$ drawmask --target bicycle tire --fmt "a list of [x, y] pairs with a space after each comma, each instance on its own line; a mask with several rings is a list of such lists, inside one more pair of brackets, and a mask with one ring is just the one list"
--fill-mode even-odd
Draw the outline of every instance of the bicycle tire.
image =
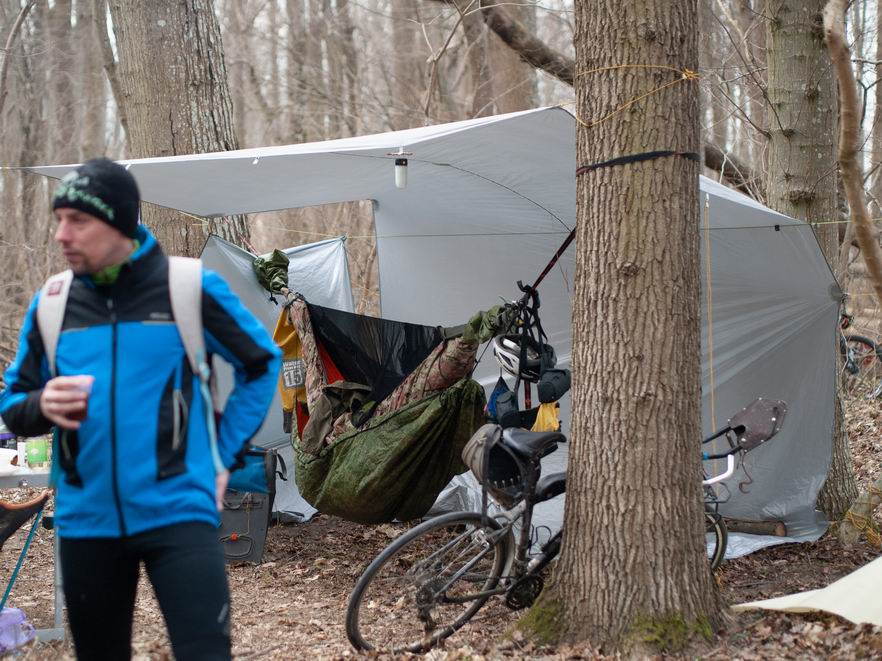
[[841, 349], [845, 362], [843, 366], [842, 375], [842, 387], [848, 396], [867, 395], [875, 389], [877, 381], [882, 374], [882, 358], [879, 347], [875, 341], [865, 336], [853, 334], [844, 334]]
[[711, 571], [716, 571], [724, 561], [728, 540], [728, 531], [724, 520], [718, 513], [705, 511], [706, 527], [706, 535], [713, 535], [709, 556], [709, 560]]
[[[426, 651], [461, 628], [484, 605], [491, 595], [484, 595], [468, 601], [470, 592], [458, 597], [456, 590], [470, 587], [470, 583], [483, 583], [474, 595], [495, 589], [514, 546], [510, 530], [493, 543], [487, 541], [486, 532], [497, 533], [503, 528], [493, 519], [488, 517], [487, 528], [482, 526], [480, 512], [453, 512], [423, 522], [392, 542], [370, 563], [358, 580], [347, 604], [346, 630], [350, 643], [358, 650], [388, 650], [394, 653]], [[437, 626], [434, 621], [435, 611], [452, 605], [466, 607], [449, 625]], [[392, 582], [392, 596], [383, 594], [382, 571], [402, 572], [400, 579]], [[475, 566], [448, 585], [463, 559], [475, 561]], [[411, 634], [407, 631], [413, 619], [422, 632]], [[410, 639], [398, 645], [391, 638], [399, 636]], [[438, 595], [433, 593], [440, 587], [445, 587]], [[429, 556], [423, 559], [420, 554], [426, 552]], [[464, 599], [461, 603], [448, 599]], [[372, 589], [381, 583], [376, 593]], [[484, 543], [491, 543], [488, 550]], [[386, 621], [376, 622], [385, 617]]]

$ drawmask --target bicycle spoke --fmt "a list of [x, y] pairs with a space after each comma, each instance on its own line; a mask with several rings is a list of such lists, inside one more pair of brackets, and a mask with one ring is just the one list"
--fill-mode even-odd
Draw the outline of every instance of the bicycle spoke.
[[508, 550], [508, 537], [499, 544], [489, 530], [482, 528], [479, 514], [461, 513], [458, 517], [445, 516], [422, 524], [394, 542], [370, 565], [356, 586], [347, 612], [347, 632], [353, 644], [360, 648], [415, 652], [427, 649], [462, 626], [481, 607], [498, 583]]

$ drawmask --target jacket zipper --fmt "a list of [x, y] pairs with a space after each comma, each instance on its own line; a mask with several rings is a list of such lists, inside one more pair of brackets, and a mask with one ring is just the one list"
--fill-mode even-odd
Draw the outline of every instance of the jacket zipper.
[[112, 328], [112, 355], [111, 378], [111, 409], [110, 414], [112, 462], [112, 482], [115, 505], [116, 503], [121, 536], [127, 536], [123, 514], [119, 489], [117, 465], [116, 407], [115, 397], [116, 387], [117, 333], [117, 318], [112, 299], [108, 297], [107, 302]]

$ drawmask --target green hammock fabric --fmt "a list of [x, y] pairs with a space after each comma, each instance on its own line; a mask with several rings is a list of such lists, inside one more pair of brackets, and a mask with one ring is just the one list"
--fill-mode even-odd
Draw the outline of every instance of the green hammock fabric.
[[364, 524], [413, 519], [423, 516], [452, 477], [467, 470], [461, 459], [461, 452], [471, 435], [484, 421], [485, 396], [482, 387], [471, 379], [464, 379], [441, 392], [372, 420], [364, 427], [344, 434], [317, 455], [308, 454], [294, 441], [297, 485], [303, 497], [320, 511]]
[[281, 294], [283, 288], [288, 288], [288, 272], [289, 258], [281, 251], [276, 248], [272, 253], [255, 258], [252, 263], [252, 267], [260, 284], [271, 293]]

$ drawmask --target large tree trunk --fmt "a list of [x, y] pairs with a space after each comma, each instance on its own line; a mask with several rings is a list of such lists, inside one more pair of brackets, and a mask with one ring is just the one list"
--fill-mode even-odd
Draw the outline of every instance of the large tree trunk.
[[[827, 50], [824, 43], [821, 13], [826, 0], [773, 0], [768, 3], [767, 39], [768, 93], [771, 109], [769, 127], [769, 164], [766, 188], [767, 205], [783, 214], [809, 222], [825, 222], [837, 217], [836, 193], [836, 144], [835, 83]], [[846, 429], [842, 419], [842, 408], [837, 388], [835, 407], [835, 423], [832, 430], [833, 459], [827, 480], [818, 498], [818, 504], [831, 520], [840, 520], [858, 494], [850, 454]], [[837, 264], [839, 247], [837, 224], [824, 224], [817, 229], [818, 238], [830, 265]], [[838, 351], [838, 344], [831, 342], [830, 351]]]
[[[588, 171], [577, 178], [577, 236], [573, 331], [573, 374], [571, 439], [562, 553], [552, 583], [525, 619], [522, 627], [547, 639], [587, 639], [607, 653], [625, 647], [680, 646], [695, 632], [709, 637], [720, 620], [719, 600], [706, 555], [700, 475], [700, 291], [698, 209], [698, 163], [677, 153], [667, 157]], [[587, 124], [608, 116], [588, 129], [583, 123], [577, 128], [577, 165], [600, 163], [616, 157], [664, 149], [691, 155], [699, 150], [697, 82], [680, 77], [680, 70], [697, 68], [697, 3], [680, 0], [599, 0], [576, 4], [576, 69], [584, 73], [576, 79], [577, 115]], [[623, 112], [615, 112], [632, 99], [676, 80]], [[615, 68], [622, 63], [651, 63], [674, 68]], [[606, 66], [609, 71], [586, 73]]]
[[[110, 6], [119, 57], [118, 70], [128, 124], [129, 153], [133, 157], [164, 156], [230, 150], [238, 147], [233, 127], [232, 108], [220, 32], [212, 0], [111, 0]], [[235, 243], [248, 238], [248, 227], [243, 217], [236, 216], [210, 220], [204, 224], [173, 211], [145, 205], [142, 210], [144, 220], [170, 254], [197, 256], [209, 231]]]

